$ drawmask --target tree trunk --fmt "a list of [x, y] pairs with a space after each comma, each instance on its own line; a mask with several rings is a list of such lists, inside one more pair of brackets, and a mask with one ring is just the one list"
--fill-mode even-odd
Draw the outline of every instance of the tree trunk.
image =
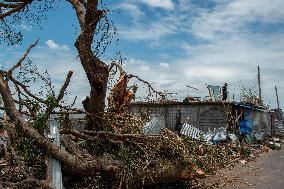
[[[109, 74], [108, 66], [95, 56], [91, 48], [90, 39], [85, 37], [84, 35], [80, 35], [76, 41], [75, 46], [79, 54], [80, 60], [88, 79], [91, 89], [90, 96], [86, 98], [83, 102], [84, 107], [87, 112], [93, 115], [100, 116], [104, 112], [107, 86]], [[95, 119], [97, 120], [89, 120], [86, 126], [86, 130], [94, 130], [99, 128], [94, 128], [100, 126], [101, 120]]]

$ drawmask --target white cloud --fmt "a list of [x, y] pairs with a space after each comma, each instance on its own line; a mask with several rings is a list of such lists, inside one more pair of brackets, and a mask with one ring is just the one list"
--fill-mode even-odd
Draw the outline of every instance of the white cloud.
[[263, 23], [272, 24], [283, 23], [284, 19], [284, 11], [283, 13], [284, 5], [283, 0], [262, 0], [254, 1], [234, 0], [236, 1], [223, 2], [218, 4], [213, 10], [209, 9], [203, 9], [193, 20], [191, 25], [190, 30], [194, 35], [203, 39], [212, 39], [215, 37], [220, 37], [233, 34], [239, 34], [248, 31], [248, 24], [259, 22]]
[[47, 39], [46, 44], [48, 47], [48, 48], [52, 49], [63, 50], [69, 50], [69, 47], [66, 45], [60, 45], [55, 42], [52, 40], [48, 40]]
[[124, 39], [133, 40], [158, 40], [163, 37], [166, 36], [174, 34], [176, 29], [174, 25], [170, 25], [166, 23], [160, 22], [154, 22], [148, 25], [137, 25], [132, 27], [122, 28], [121, 29], [120, 34]]
[[[121, 28], [123, 37], [130, 40], [140, 40], [159, 39], [162, 37], [169, 36], [174, 33], [185, 32], [200, 39], [210, 40], [218, 37], [223, 39], [225, 37], [231, 35], [238, 35], [244, 33], [250, 33], [250, 24], [261, 23], [259, 26], [263, 26], [263, 24], [272, 24], [276, 25], [284, 22], [284, 5], [283, 0], [260, 0], [256, 1], [252, 0], [251, 1], [237, 0], [231, 1], [215, 0], [216, 6], [208, 8], [200, 7], [197, 3], [193, 4], [190, 0], [179, 0], [179, 2], [173, 11], [163, 14], [155, 14], [152, 18], [151, 15], [145, 15], [150, 17], [146, 22], [142, 21], [133, 25]], [[149, 4], [162, 3], [165, 1], [149, 1]], [[267, 26], [267, 29], [272, 26]]]
[[145, 65], [141, 65], [140, 68], [142, 71], [149, 71], [150, 69], [150, 67]]
[[147, 72], [148, 71], [151, 69], [149, 65], [144, 61], [140, 59], [133, 58], [129, 58], [131, 59], [128, 59], [124, 65], [124, 68], [125, 66], [127, 70], [127, 68], [136, 67], [136, 70], [138, 67], [138, 70]]
[[[168, 48], [164, 53], [170, 56], [161, 60], [157, 59], [152, 61], [138, 60], [128, 67], [129, 72], [135, 73], [152, 83], [157, 89], [179, 91], [186, 91], [186, 84], [189, 84], [200, 89], [199, 91], [191, 91], [192, 95], [204, 97], [209, 94], [204, 84], [222, 85], [228, 81], [231, 98], [233, 93], [238, 97], [241, 85], [248, 87], [254, 87], [256, 82], [256, 69], [258, 65], [262, 68], [262, 80], [263, 94], [267, 104], [274, 96], [273, 86], [277, 84], [280, 92], [280, 97], [284, 97], [284, 88], [280, 84], [284, 68], [283, 62], [284, 60], [284, 33], [279, 30], [280, 25], [284, 23], [284, 5], [283, 0], [264, 0], [252, 1], [236, 0], [232, 1], [226, 0], [214, 0], [215, 5], [212, 7], [202, 6], [198, 3], [193, 3], [188, 0], [179, 0], [179, 4], [176, 5], [175, 9], [164, 14], [156, 14], [146, 22], [142, 22], [123, 30], [123, 38], [130, 40], [146, 40], [150, 47], [155, 43], [154, 54], [158, 48], [159, 50], [165, 46]], [[149, 70], [137, 70], [138, 61], [143, 63], [143, 65], [151, 65]], [[171, 50], [176, 50], [181, 49], [180, 56], [175, 55], [176, 51], [172, 53]], [[162, 62], [171, 62], [171, 69], [165, 69], [168, 65]], [[181, 99], [185, 97], [185, 92], [178, 95]]]
[[[190, 95], [203, 97], [209, 95], [205, 84], [223, 85], [225, 81], [229, 83], [230, 97], [234, 93], [238, 98], [240, 81], [250, 87], [256, 84], [256, 66], [260, 65], [262, 72], [262, 80], [263, 94], [267, 103], [274, 98], [274, 85], [278, 85], [279, 98], [284, 100], [284, 87], [281, 83], [284, 71], [284, 32], [272, 32], [264, 33], [260, 30], [250, 31], [250, 24], [257, 22], [262, 28], [266, 24], [273, 24], [284, 23], [284, 5], [281, 0], [253, 0], [249, 1], [241, 0], [215, 0], [216, 6], [208, 8], [198, 7], [198, 3], [193, 5], [190, 0], [180, 0], [180, 5], [176, 4], [173, 10], [159, 14], [158, 9], [154, 16], [142, 11], [139, 7], [140, 3], [122, 3], [120, 8], [128, 11], [134, 18], [146, 15], [147, 21], [140, 19], [135, 24], [124, 25], [120, 28], [123, 39], [145, 41], [142, 45], [155, 43], [157, 48], [153, 48], [152, 59], [139, 59], [128, 53], [129, 58], [125, 65], [125, 70], [129, 73], [133, 73], [150, 82], [159, 91], [167, 90], [177, 92], [180, 99], [185, 97], [188, 84], [200, 90], [189, 90]], [[77, 95], [83, 98], [88, 95], [89, 89], [85, 74], [81, 66], [75, 59], [75, 53], [56, 51], [56, 55], [46, 52], [46, 46], [41, 49], [42, 53], [33, 54], [36, 63], [40, 63], [51, 71], [52, 77], [63, 81], [68, 69], [76, 70], [69, 90], [73, 96]], [[65, 47], [49, 39], [46, 43], [50, 49], [59, 49]], [[144, 0], [147, 5], [160, 8], [165, 1], [156, 1]], [[142, 57], [148, 56], [141, 49], [137, 56]], [[169, 49], [164, 51], [161, 47], [165, 46]], [[160, 53], [167, 56], [153, 56]], [[139, 87], [141, 91], [148, 89]]]
[[[57, 94], [64, 81], [69, 70], [71, 70], [74, 72], [69, 85], [67, 89], [68, 95], [64, 97], [64, 101], [65, 99], [69, 105], [73, 102], [75, 96], [78, 96], [75, 106], [81, 108], [82, 106], [81, 102], [83, 101], [85, 97], [89, 95], [90, 87], [86, 75], [82, 66], [76, 57], [77, 53], [71, 50], [65, 51], [57, 50], [55, 51], [46, 46], [42, 46], [41, 48], [35, 48], [29, 53], [29, 57], [35, 66], [36, 65], [40, 73], [46, 72], [44, 71], [47, 70], [49, 74]], [[0, 66], [2, 66], [6, 69], [8, 69], [17, 62], [22, 55], [22, 51], [19, 52], [19, 49], [14, 48], [9, 54], [7, 50], [3, 62], [0, 62]], [[35, 94], [37, 94], [42, 91], [43, 83], [38, 79], [36, 82], [29, 85], [29, 89]], [[3, 57], [1, 57], [2, 51], [0, 53], [0, 59]]]
[[16, 30], [29, 32], [32, 31], [33, 27], [32, 24], [28, 23], [24, 21], [19, 22], [21, 23], [11, 25], [11, 27], [16, 29]]
[[[139, 59], [129, 58], [128, 62], [127, 60], [127, 66], [125, 66], [125, 70], [129, 73], [130, 73], [134, 74], [147, 81], [157, 90], [160, 91], [169, 90], [171, 91], [176, 89], [175, 87], [171, 87], [174, 85], [176, 86], [179, 84], [175, 84], [175, 81], [177, 81], [175, 71], [172, 75], [167, 69], [163, 69], [158, 65], [154, 64], [154, 62], [147, 62], [143, 60]], [[145, 97], [145, 93], [148, 89], [149, 88], [142, 83], [142, 82], [134, 80], [131, 81], [134, 82], [138, 84], [138, 96]]]
[[159, 64], [161, 68], [166, 69], [167, 69], [171, 66], [167, 63], [162, 62]]
[[[131, 58], [131, 64], [127, 64], [126, 71], [135, 74], [150, 82], [156, 89], [162, 91], [167, 90], [177, 92], [177, 97], [181, 100], [185, 98], [187, 91], [186, 85], [188, 84], [199, 89], [198, 91], [189, 89], [189, 95], [195, 96], [199, 96], [203, 98], [209, 94], [205, 84], [222, 85], [226, 82], [229, 83], [229, 97], [235, 96], [235, 100], [239, 100], [239, 94], [242, 86], [251, 88], [255, 87], [256, 83], [257, 66], [261, 66], [262, 86], [264, 99], [267, 104], [270, 102], [273, 107], [276, 103], [270, 100], [274, 98], [274, 85], [278, 85], [279, 96], [284, 98], [284, 87], [280, 85], [282, 76], [284, 72], [284, 67], [283, 63], [284, 57], [283, 53], [284, 49], [284, 33], [283, 35], [262, 37], [258, 36], [250, 37], [246, 36], [230, 37], [225, 40], [216, 40], [208, 43], [195, 46], [185, 43], [181, 43], [180, 47], [183, 47], [185, 53], [183, 57], [169, 58], [172, 66], [168, 69], [169, 64], [162, 62], [158, 64], [155, 60], [149, 61]], [[136, 69], [142, 65], [147, 65], [151, 69]]]
[[170, 0], [142, 0], [142, 2], [143, 2], [149, 6], [154, 7], [168, 9], [173, 9], [174, 7], [174, 3]]
[[58, 47], [58, 43], [57, 45], [53, 40], [47, 40], [46, 43], [49, 48], [54, 49], [58, 49], [59, 45]]
[[124, 2], [120, 3], [117, 7], [117, 9], [118, 9], [126, 11], [124, 12], [130, 14], [136, 19], [137, 19], [144, 15], [145, 13], [139, 9], [139, 7], [137, 5]]

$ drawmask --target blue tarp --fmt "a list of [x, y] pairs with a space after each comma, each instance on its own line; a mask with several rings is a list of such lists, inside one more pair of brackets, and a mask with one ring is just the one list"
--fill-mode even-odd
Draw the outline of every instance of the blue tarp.
[[240, 123], [240, 130], [241, 134], [248, 134], [252, 133], [252, 120], [241, 120]]
[[253, 121], [251, 117], [251, 110], [249, 109], [245, 109], [244, 114], [244, 119], [240, 121], [240, 134], [248, 134], [252, 133]]

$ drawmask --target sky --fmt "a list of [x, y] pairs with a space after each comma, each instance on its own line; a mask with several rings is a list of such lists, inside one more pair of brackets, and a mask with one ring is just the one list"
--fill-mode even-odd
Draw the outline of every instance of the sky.
[[[124, 0], [118, 1], [104, 0], [102, 5], [110, 10], [109, 17], [116, 27], [118, 42], [114, 41], [102, 58], [106, 63], [111, 63], [112, 58], [118, 58], [115, 54], [119, 52], [125, 60], [123, 66], [127, 72], [135, 74], [151, 83], [155, 89], [162, 91], [176, 92], [173, 98], [183, 100], [187, 95], [203, 97], [208, 95], [206, 85], [222, 85], [228, 82], [229, 99], [239, 100], [241, 87], [251, 88], [257, 92], [257, 66], [261, 67], [261, 84], [264, 102], [272, 108], [276, 108], [276, 100], [274, 87], [277, 86], [280, 100], [280, 106], [284, 109], [284, 86], [282, 82], [284, 70], [284, 0], [151, 0]], [[30, 54], [30, 59], [42, 70], [47, 69], [54, 83], [57, 90], [63, 82], [68, 70], [73, 70], [74, 74], [68, 91], [71, 95], [67, 96], [70, 101], [78, 95], [77, 107], [88, 94], [90, 89], [84, 72], [80, 64], [73, 44], [78, 34], [78, 25], [75, 13], [71, 6], [65, 1], [61, 1], [56, 9], [47, 13], [47, 20], [42, 22], [40, 27], [24, 21], [16, 27], [24, 31], [24, 39], [21, 45], [14, 47], [7, 47], [3, 44], [0, 45], [0, 64], [5, 68], [9, 67], [19, 59], [27, 46], [39, 38], [40, 42]], [[143, 95], [144, 88], [139, 83], [139, 94]], [[194, 86], [197, 90], [187, 88], [186, 85]], [[40, 87], [35, 84], [32, 89], [36, 90]]]

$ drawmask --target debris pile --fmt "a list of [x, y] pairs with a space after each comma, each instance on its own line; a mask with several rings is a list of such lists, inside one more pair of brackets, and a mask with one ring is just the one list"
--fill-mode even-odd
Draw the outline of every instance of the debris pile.
[[[152, 118], [148, 123], [139, 117], [136, 117], [130, 114], [120, 114], [109, 113], [104, 116], [104, 125], [105, 131], [95, 132], [91, 133], [95, 140], [90, 139], [74, 138], [78, 145], [85, 149], [93, 155], [111, 158], [116, 157], [123, 167], [117, 179], [123, 188], [132, 188], [137, 181], [134, 175], [140, 171], [142, 180], [158, 183], [159, 177], [155, 178], [148, 176], [151, 170], [160, 170], [164, 172], [175, 168], [183, 171], [178, 175], [181, 180], [190, 180], [190, 184], [194, 183], [192, 180], [202, 178], [215, 173], [218, 169], [230, 166], [238, 162], [246, 164], [246, 162], [256, 157], [257, 153], [266, 152], [272, 149], [276, 149], [282, 140], [275, 138], [267, 142], [258, 143], [254, 141], [248, 144], [236, 135], [232, 133], [228, 133], [225, 128], [221, 128], [211, 131], [205, 133], [194, 127], [188, 124], [184, 124], [181, 130], [181, 136], [164, 127], [164, 125], [159, 123], [159, 118]], [[64, 184], [69, 188], [90, 188], [95, 185], [99, 185], [100, 189], [106, 187], [112, 182], [106, 183], [103, 176], [99, 174], [96, 178], [84, 178], [85, 180], [74, 181], [65, 179]], [[6, 172], [2, 178], [9, 179]], [[9, 159], [9, 155], [6, 155], [5, 159]]]
[[239, 142], [238, 138], [235, 134], [231, 133], [227, 133], [225, 128], [222, 127], [218, 129], [214, 129], [213, 131], [209, 130], [209, 131], [205, 133], [201, 131], [197, 128], [193, 126], [188, 124], [189, 123], [184, 123], [180, 132], [181, 135], [188, 136], [194, 139], [200, 139], [204, 140], [207, 144], [217, 144], [225, 142], [237, 143]]
[[181, 135], [189, 136], [193, 138], [194, 139], [199, 139], [204, 133], [197, 128], [196, 128], [193, 126], [187, 123], [184, 123], [180, 132]]

